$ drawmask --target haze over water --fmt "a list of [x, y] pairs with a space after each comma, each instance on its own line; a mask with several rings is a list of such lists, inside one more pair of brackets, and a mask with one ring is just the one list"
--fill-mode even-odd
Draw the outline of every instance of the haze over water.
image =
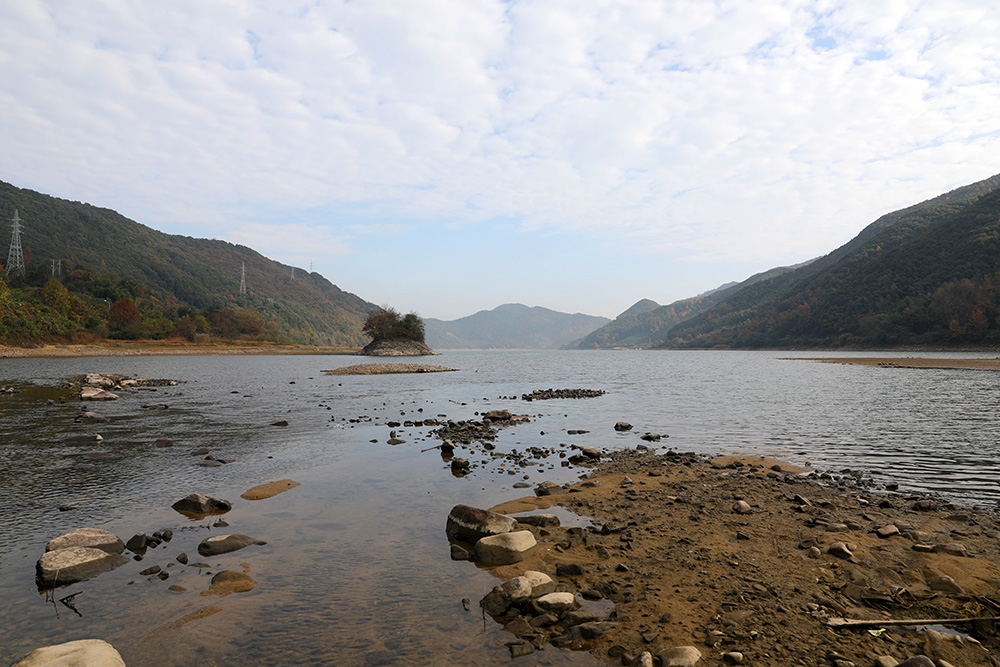
[[[564, 467], [556, 454], [522, 470], [477, 448], [456, 452], [474, 462], [472, 475], [456, 478], [438, 452], [429, 428], [396, 428], [405, 444], [389, 447], [387, 421], [429, 418], [468, 420], [489, 409], [506, 408], [532, 421], [500, 431], [495, 452], [575, 444], [609, 449], [638, 446], [645, 431], [671, 436], [658, 444], [681, 452], [767, 454], [826, 470], [867, 470], [879, 484], [893, 480], [904, 490], [937, 491], [958, 502], [994, 505], [1000, 497], [1000, 472], [996, 468], [1000, 375], [986, 371], [870, 368], [785, 359], [789, 352], [711, 352], [450, 351], [426, 361], [459, 369], [452, 373], [376, 376], [325, 376], [320, 370], [358, 363], [357, 357], [170, 357], [3, 360], [0, 385], [15, 385], [20, 393], [0, 398], [0, 516], [4, 517], [0, 557], [0, 662], [9, 663], [37, 646], [93, 636], [114, 643], [130, 665], [239, 664], [508, 664], [507, 635], [482, 619], [476, 604], [497, 580], [468, 562], [451, 562], [444, 530], [447, 513], [457, 502], [484, 507], [531, 492], [510, 488], [515, 481], [573, 481], [586, 469]], [[111, 573], [55, 591], [55, 600], [73, 593], [80, 615], [36, 591], [33, 566], [49, 538], [83, 525], [103, 527], [126, 539], [136, 532], [172, 527], [175, 539]], [[221, 532], [250, 534], [269, 543], [210, 559], [208, 572], [245, 568], [259, 585], [249, 593], [203, 598], [210, 577], [189, 566], [166, 567], [182, 550], [194, 555], [201, 538]], [[49, 388], [86, 371], [179, 380], [178, 387], [123, 392], [119, 401], [81, 405], [68, 391]], [[225, 530], [183, 518], [169, 504], [196, 491], [234, 501]], [[607, 395], [580, 400], [521, 401], [521, 394], [545, 388], [603, 388]], [[299, 480], [303, 485], [274, 498], [251, 503], [238, 496], [254, 485], [283, 478]], [[548, 648], [537, 655], [541, 664], [596, 664], [591, 657]], [[189, 452], [202, 447], [232, 463], [216, 468], [200, 468]], [[83, 427], [72, 421], [83, 407], [111, 416], [109, 424]], [[100, 432], [103, 442], [69, 446], [66, 435]], [[171, 573], [166, 582], [137, 575], [155, 563]], [[113, 458], [88, 463], [80, 458], [87, 452], [108, 452]], [[206, 618], [181, 623], [190, 613], [219, 607]], [[632, 433], [616, 433], [612, 427], [620, 419], [634, 424]], [[173, 448], [153, 447], [159, 436], [174, 439]], [[167, 410], [142, 409], [149, 402], [170, 404]], [[169, 584], [183, 585], [183, 593], [168, 592]]]

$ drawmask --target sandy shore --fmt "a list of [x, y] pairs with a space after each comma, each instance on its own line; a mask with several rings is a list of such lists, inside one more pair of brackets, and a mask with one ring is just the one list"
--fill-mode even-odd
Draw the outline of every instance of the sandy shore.
[[905, 368], [965, 369], [986, 370], [1000, 370], [1000, 357], [990, 358], [960, 359], [920, 357], [824, 357], [802, 358], [789, 358], [789, 359], [855, 365], [882, 367]]
[[[507, 514], [542, 510], [556, 504], [594, 520], [592, 529], [532, 528], [540, 545], [527, 561], [493, 570], [503, 581], [529, 570], [543, 571], [559, 581], [559, 589], [614, 601], [616, 627], [605, 635], [576, 645], [610, 664], [628, 664], [645, 650], [656, 656], [673, 647], [696, 646], [703, 656], [698, 665], [736, 664], [736, 652], [750, 665], [867, 667], [922, 654], [955, 666], [995, 666], [999, 643], [991, 622], [957, 624], [952, 629], [976, 633], [983, 645], [940, 632], [942, 624], [894, 625], [888, 621], [1000, 616], [1000, 527], [994, 515], [979, 509], [961, 508], [906, 494], [871, 492], [856, 474], [822, 478], [776, 461], [751, 458], [708, 461], [693, 455], [658, 455], [642, 450], [624, 450], [599, 465], [590, 478], [601, 484], [591, 488], [584, 481], [557, 495], [521, 498], [492, 508]], [[549, 630], [506, 620], [523, 639], [543, 643], [555, 637], [538, 637]], [[871, 626], [837, 630], [828, 625], [834, 617], [872, 621]], [[583, 574], [565, 575], [565, 565], [581, 564]], [[837, 551], [843, 545], [854, 555]]]
[[125, 356], [188, 356], [221, 355], [350, 355], [359, 353], [360, 348], [295, 345], [232, 343], [191, 343], [174, 340], [157, 341], [108, 341], [97, 344], [48, 344], [29, 347], [0, 346], [0, 358], [47, 358]]

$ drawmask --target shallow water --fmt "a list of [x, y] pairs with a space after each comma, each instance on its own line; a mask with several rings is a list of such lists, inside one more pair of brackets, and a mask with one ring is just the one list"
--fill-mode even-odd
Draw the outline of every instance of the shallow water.
[[[505, 633], [479, 614], [477, 602], [497, 581], [470, 563], [450, 562], [444, 528], [446, 514], [457, 502], [485, 507], [526, 493], [510, 487], [516, 480], [569, 482], [581, 473], [552, 456], [524, 470], [465, 451], [476, 466], [469, 477], [456, 478], [436, 450], [428, 428], [397, 428], [404, 444], [390, 448], [385, 421], [437, 417], [466, 420], [487, 409], [506, 408], [533, 416], [531, 422], [501, 431], [496, 451], [575, 444], [612, 448], [636, 445], [646, 430], [671, 435], [660, 444], [682, 451], [770, 454], [827, 469], [865, 469], [904, 488], [936, 491], [962, 502], [994, 504], [1000, 497], [1000, 473], [995, 466], [1000, 374], [985, 371], [870, 368], [781, 359], [788, 353], [700, 352], [447, 352], [431, 362], [460, 369], [453, 373], [377, 376], [325, 376], [320, 370], [358, 362], [352, 357], [168, 357], [0, 361], [0, 385], [16, 385], [21, 392], [0, 398], [0, 597], [0, 663], [7, 664], [38, 645], [99, 636], [117, 645], [129, 665], [509, 664]], [[144, 560], [45, 596], [34, 587], [34, 565], [47, 540], [68, 529], [91, 525], [109, 529], [125, 539], [140, 530], [175, 529], [174, 541], [149, 552]], [[205, 597], [209, 576], [192, 567], [166, 567], [181, 550], [193, 555], [200, 540], [216, 531], [209, 521], [189, 521], [168, 507], [194, 490], [235, 501], [224, 531], [249, 534], [269, 543], [208, 560], [211, 569], [246, 569], [259, 585], [250, 593]], [[68, 377], [91, 371], [180, 380], [179, 386], [150, 391], [126, 390], [119, 401], [86, 405], [113, 418], [111, 423], [84, 427], [72, 422], [82, 405], [58, 385]], [[516, 398], [534, 388], [603, 388], [607, 395], [591, 399], [524, 402]], [[252, 485], [288, 477], [303, 485], [271, 499], [248, 503], [237, 496]], [[532, 656], [535, 665], [597, 664], [590, 656], [549, 648]], [[199, 468], [189, 451], [202, 447], [233, 463], [218, 468]], [[67, 435], [99, 432], [105, 440], [87, 445], [66, 444]], [[136, 574], [155, 563], [171, 572], [166, 582]], [[621, 419], [636, 425], [632, 433], [618, 434], [610, 428]], [[73, 593], [77, 614], [56, 600]], [[153, 447], [158, 437], [173, 438], [173, 448]], [[85, 461], [82, 454], [109, 453], [108, 460]], [[167, 410], [142, 409], [149, 402], [170, 404]], [[215, 610], [211, 615], [184, 623], [186, 616]], [[567, 429], [590, 430], [585, 436], [567, 436]], [[187, 587], [181, 594], [166, 590], [171, 583]]]

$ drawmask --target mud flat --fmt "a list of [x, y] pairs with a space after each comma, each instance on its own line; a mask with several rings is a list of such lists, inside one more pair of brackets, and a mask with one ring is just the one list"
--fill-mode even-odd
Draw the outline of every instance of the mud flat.
[[401, 363], [376, 363], [372, 364], [361, 364], [330, 370], [321, 371], [328, 375], [366, 375], [420, 373], [445, 372], [455, 371], [456, 369], [440, 366], [423, 364]]
[[[730, 457], [712, 460], [692, 454], [658, 454], [642, 447], [610, 454], [585, 480], [556, 490], [552, 495], [523, 497], [490, 509], [516, 517], [558, 505], [593, 520], [589, 528], [539, 527], [522, 523], [516, 528], [531, 530], [539, 543], [533, 554], [517, 564], [491, 568], [500, 581], [538, 570], [558, 581], [556, 589], [615, 604], [610, 624], [600, 636], [573, 642], [572, 648], [587, 650], [609, 664], [633, 664], [647, 651], [657, 664], [670, 664], [671, 650], [690, 646], [702, 653], [698, 665], [749, 664], [755, 665], [860, 667], [894, 665], [912, 656], [927, 655], [938, 665], [995, 666], [1000, 642], [991, 620], [955, 621], [951, 619], [988, 619], [1000, 615], [1000, 524], [991, 510], [959, 507], [928, 496], [878, 489], [862, 472], [817, 473], [759, 457]], [[527, 623], [522, 619], [496, 619], [512, 631], [512, 651], [524, 652], [526, 645], [561, 644], [572, 628]], [[842, 627], [836, 619], [860, 621], [853, 627]]]
[[960, 358], [898, 357], [815, 357], [813, 358], [793, 358], [799, 360], [854, 365], [895, 368], [967, 369], [1000, 371], [1000, 357], [992, 358]]

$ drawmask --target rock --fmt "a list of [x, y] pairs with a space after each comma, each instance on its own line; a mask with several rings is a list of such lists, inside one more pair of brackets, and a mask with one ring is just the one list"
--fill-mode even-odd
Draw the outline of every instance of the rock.
[[279, 427], [287, 427], [290, 423], [286, 420], [279, 420], [269, 424], [270, 426]]
[[99, 413], [90, 411], [86, 411], [78, 415], [74, 420], [75, 423], [88, 424], [102, 423], [110, 421], [108, 417]]
[[598, 460], [602, 457], [600, 450], [595, 447], [590, 446], [588, 447], [584, 447], [581, 451], [582, 455], [589, 459], [594, 460]]
[[955, 542], [934, 546], [934, 552], [939, 553], [944, 553], [955, 556], [963, 557], [967, 557], [968, 553], [965, 547], [962, 543]]
[[538, 496], [546, 496], [563, 492], [566, 490], [560, 485], [551, 481], [542, 481], [535, 489], [535, 494]]
[[118, 554], [113, 554], [101, 549], [89, 547], [73, 546], [46, 552], [36, 564], [36, 580], [40, 587], [49, 587], [73, 583], [91, 578], [101, 573], [112, 570], [128, 562], [127, 558]]
[[561, 525], [559, 518], [553, 514], [536, 514], [534, 515], [519, 516], [514, 517], [518, 523], [538, 527], [557, 527]]
[[512, 415], [509, 410], [503, 409], [501, 410], [490, 410], [483, 415], [483, 420], [493, 422], [508, 422], [512, 420]]
[[616, 628], [618, 624], [610, 621], [593, 621], [573, 626], [578, 629], [583, 639], [590, 640], [594, 639]]
[[548, 575], [538, 571], [528, 570], [521, 576], [525, 578], [531, 586], [531, 597], [539, 597], [554, 592], [556, 587], [556, 582]]
[[211, 581], [209, 589], [201, 593], [202, 596], [213, 595], [217, 595], [224, 596], [232, 593], [247, 592], [256, 588], [256, 581], [244, 573], [228, 570], [223, 570], [214, 575]]
[[188, 563], [189, 559], [188, 555], [183, 552], [176, 557], [176, 561], [183, 565], [185, 565]]
[[964, 589], [960, 585], [956, 583], [952, 577], [944, 575], [934, 579], [927, 583], [931, 590], [957, 595], [961, 595], [965, 593]]
[[88, 444], [103, 441], [103, 437], [99, 434], [82, 434], [80, 435], [75, 435], [67, 437], [64, 441], [68, 444]]
[[853, 559], [854, 555], [844, 542], [833, 542], [828, 548], [827, 552], [836, 557], [847, 560]]
[[47, 543], [45, 551], [48, 552], [70, 547], [88, 547], [102, 550], [111, 554], [121, 554], [125, 548], [123, 541], [115, 535], [105, 530], [94, 528], [78, 528], [62, 534], [51, 540]]
[[163, 448], [168, 447], [173, 447], [173, 440], [165, 437], [160, 437], [162, 438], [157, 438], [154, 442], [154, 446]]
[[143, 409], [156, 410], [164, 410], [169, 409], [169, 405], [165, 403], [145, 403], [139, 407]]
[[630, 663], [630, 667], [654, 667], [654, 660], [652, 654], [647, 651], [641, 653]]
[[556, 564], [556, 574], [558, 577], [579, 576], [583, 575], [585, 573], [583, 566], [578, 563], [571, 563], [567, 564]]
[[642, 440], [650, 442], [657, 442], [661, 440], [662, 436], [658, 433], [650, 433], [648, 432], [641, 436]]
[[252, 488], [243, 493], [240, 497], [246, 500], [254, 501], [269, 498], [301, 485], [296, 481], [288, 479], [258, 485]]
[[897, 667], [900, 662], [891, 656], [877, 656], [874, 661], [874, 667]]
[[462, 457], [455, 457], [451, 462], [450, 467], [453, 472], [461, 474], [467, 473], [470, 469], [470, 464], [468, 460]]
[[450, 547], [450, 558], [453, 560], [464, 561], [472, 558], [472, 554], [464, 548], [456, 544], [452, 544]]
[[186, 515], [199, 515], [220, 514], [228, 511], [232, 509], [232, 505], [229, 501], [212, 498], [199, 493], [193, 493], [174, 503], [171, 507], [175, 510]]
[[744, 654], [737, 651], [727, 652], [728, 653], [723, 654], [723, 659], [726, 664], [736, 665], [737, 664], [742, 664], [744, 660]]
[[482, 565], [489, 566], [513, 564], [522, 561], [530, 555], [536, 545], [535, 539], [530, 531], [525, 530], [505, 533], [481, 538], [475, 545], [475, 553], [477, 561]]
[[554, 592], [536, 598], [533, 603], [540, 613], [552, 612], [558, 614], [576, 609], [579, 605], [574, 594], [567, 592]]
[[119, 398], [119, 396], [98, 387], [86, 386], [81, 388], [80, 396], [80, 400], [89, 400], [93, 401], [98, 400], [115, 400]]
[[524, 576], [519, 576], [506, 581], [492, 589], [480, 602], [480, 606], [489, 614], [495, 617], [504, 615], [510, 607], [529, 600], [532, 596], [532, 584], [530, 579]]
[[682, 646], [667, 649], [660, 654], [661, 664], [665, 667], [692, 667], [699, 661], [702, 656], [701, 652], [696, 648], [692, 646]]
[[126, 548], [133, 553], [141, 554], [145, 552], [149, 545], [149, 541], [144, 532], [139, 532], [131, 537], [126, 543]]
[[916, 501], [911, 507], [911, 510], [918, 511], [936, 511], [939, 506], [939, 502], [929, 499], [924, 499]]
[[534, 645], [527, 641], [521, 640], [514, 642], [510, 642], [505, 645], [509, 648], [511, 657], [514, 658], [522, 657], [534, 653], [536, 649]]
[[471, 543], [475, 543], [485, 537], [507, 533], [515, 530], [518, 522], [515, 518], [502, 514], [460, 504], [453, 507], [447, 518], [446, 533], [449, 539]]
[[887, 538], [901, 534], [898, 527], [892, 524], [887, 524], [889, 525], [881, 526], [875, 531], [879, 538]]
[[235, 534], [230, 535], [223, 535], [210, 537], [205, 539], [199, 544], [198, 549], [199, 554], [206, 557], [219, 555], [238, 550], [251, 545], [265, 545], [266, 542], [255, 539], [245, 535]]
[[924, 655], [919, 655], [908, 658], [901, 663], [894, 663], [898, 667], [934, 667], [934, 661]]
[[620, 432], [629, 431], [634, 427], [630, 423], [622, 421], [618, 421], [614, 426], [614, 430]]
[[125, 663], [118, 652], [111, 644], [99, 639], [84, 639], [36, 649], [13, 664], [12, 667], [125, 667]]
[[732, 509], [734, 513], [743, 515], [752, 513], [753, 511], [750, 505], [744, 500], [740, 500], [733, 504]]
[[160, 566], [155, 565], [138, 572], [142, 576], [149, 576], [159, 574], [161, 570]]

